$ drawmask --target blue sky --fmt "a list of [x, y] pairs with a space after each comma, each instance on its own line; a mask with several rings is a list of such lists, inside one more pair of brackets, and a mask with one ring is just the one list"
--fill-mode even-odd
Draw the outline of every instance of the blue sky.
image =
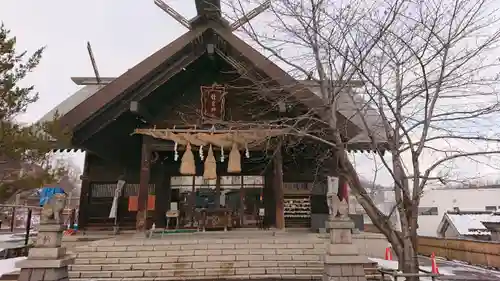
[[[154, 52], [172, 41], [187, 30], [153, 4], [153, 0], [105, 0], [67, 1], [58, 0], [44, 1], [22, 0], [2, 0], [0, 19], [18, 40], [18, 50], [32, 52], [42, 46], [48, 46], [39, 67], [23, 82], [35, 85], [40, 94], [40, 100], [29, 108], [28, 113], [20, 118], [24, 122], [35, 121], [77, 90], [77, 86], [69, 79], [73, 76], [94, 76], [86, 48], [86, 41], [91, 42], [101, 76], [117, 77]], [[495, 169], [468, 163], [457, 164], [457, 171], [486, 177], [492, 179], [497, 178]], [[193, 0], [169, 0], [168, 3], [181, 14], [190, 20], [196, 13]], [[368, 156], [358, 155], [355, 162], [362, 176], [373, 180], [375, 166]], [[377, 175], [377, 181], [384, 184], [389, 184], [393, 181], [387, 173]], [[81, 167], [83, 158], [81, 154], [73, 156], [76, 163]]]

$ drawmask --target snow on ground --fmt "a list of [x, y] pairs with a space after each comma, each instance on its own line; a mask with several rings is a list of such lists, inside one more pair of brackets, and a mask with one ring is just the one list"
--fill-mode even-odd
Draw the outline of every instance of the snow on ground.
[[[445, 275], [455, 275], [454, 273], [446, 270], [447, 269], [439, 268], [438, 266], [438, 270], [440, 274]], [[430, 266], [420, 266], [420, 271], [427, 272], [432, 272], [432, 267]]]
[[2, 274], [7, 274], [15, 271], [18, 269], [15, 264], [16, 264], [16, 262], [26, 259], [26, 257], [19, 257], [15, 258], [0, 260], [0, 276], [4, 275]]
[[392, 270], [397, 270], [398, 268], [398, 263], [397, 261], [387, 260], [376, 258], [369, 258], [372, 262], [376, 262], [379, 266], [385, 269]]
[[[382, 268], [388, 270], [392, 270], [397, 271], [398, 267], [398, 263], [397, 261], [387, 260], [375, 258], [368, 258], [372, 261], [375, 262]], [[420, 271], [423, 273], [427, 273], [431, 272], [431, 267], [424, 266], [420, 266]], [[439, 269], [439, 273], [443, 275], [454, 275], [454, 274], [445, 270], [443, 270]], [[432, 277], [420, 277], [420, 281], [432, 281]], [[404, 280], [401, 276], [398, 280]]]
[[[440, 274], [447, 276], [470, 277], [470, 279], [463, 279], [466, 280], [500, 280], [500, 272], [498, 271], [487, 269], [481, 267], [464, 264], [463, 262], [458, 262], [441, 260], [437, 260], [438, 268]], [[398, 261], [390, 261], [382, 259], [372, 258], [368, 258], [372, 261], [377, 263], [382, 268], [390, 271], [397, 270], [398, 266]], [[420, 256], [420, 261], [422, 265], [420, 266], [420, 270], [427, 273], [431, 272], [430, 259], [426, 259]], [[420, 280], [423, 281], [431, 281], [431, 277], [421, 277]], [[405, 280], [403, 279], [397, 279], [400, 280]]]
[[16, 238], [12, 235], [14, 234], [0, 234], [0, 242], [8, 242], [13, 240], [17, 240], [19, 238]]

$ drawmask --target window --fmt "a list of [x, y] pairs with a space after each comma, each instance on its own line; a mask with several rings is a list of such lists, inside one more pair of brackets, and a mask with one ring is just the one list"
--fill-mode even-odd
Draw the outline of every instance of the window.
[[497, 209], [497, 207], [495, 206], [486, 206], [485, 209], [487, 211], [495, 212]]
[[263, 177], [261, 176], [243, 176], [243, 183], [246, 187], [249, 186], [259, 187], [259, 188], [263, 186]]
[[424, 215], [422, 216], [428, 215], [437, 216], [438, 214], [438, 208], [436, 207], [419, 207], [418, 210], [419, 215]]
[[192, 187], [193, 183], [193, 176], [173, 176], [175, 177], [171, 177], [171, 184], [172, 188], [178, 188], [181, 186], [187, 186]]
[[[125, 186], [123, 193], [123, 194], [125, 197], [134, 196], [138, 196], [140, 184], [135, 184], [127, 183]], [[148, 194], [154, 194], [155, 192], [155, 184], [149, 184], [148, 187]], [[116, 189], [116, 184], [112, 184], [114, 185], [113, 192], [113, 198], [114, 196], [114, 189]]]

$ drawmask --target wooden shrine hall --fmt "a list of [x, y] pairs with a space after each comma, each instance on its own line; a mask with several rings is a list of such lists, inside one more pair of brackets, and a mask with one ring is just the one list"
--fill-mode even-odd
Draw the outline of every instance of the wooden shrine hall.
[[[117, 78], [105, 78], [98, 75], [94, 78], [71, 78], [82, 88], [42, 118], [46, 121], [59, 114], [61, 123], [72, 131], [71, 147], [58, 147], [59, 150], [83, 150], [85, 154], [78, 222], [80, 229], [110, 229], [116, 226], [143, 231], [154, 224], [156, 228], [209, 229], [248, 227], [310, 227], [314, 215], [328, 215], [326, 200], [326, 175], [336, 175], [335, 161], [331, 160], [318, 164], [318, 155], [325, 156], [325, 148], [311, 140], [299, 141], [275, 121], [285, 116], [290, 118], [318, 105], [317, 86], [313, 81], [296, 81], [284, 71], [235, 35], [233, 31], [264, 9], [268, 2], [249, 13], [245, 18], [230, 24], [221, 16], [219, 0], [204, 1], [196, 0], [197, 16], [189, 22], [160, 0], [155, 0], [156, 4], [186, 27], [188, 31]], [[345, 128], [344, 136], [353, 150], [367, 149], [367, 134], [351, 98], [341, 98], [342, 109], [337, 113], [341, 128]], [[109, 218], [116, 191], [118, 192], [115, 218]], [[374, 120], [367, 123], [376, 127], [378, 123]], [[117, 190], [119, 180], [125, 183]], [[336, 155], [326, 153], [332, 160]]]

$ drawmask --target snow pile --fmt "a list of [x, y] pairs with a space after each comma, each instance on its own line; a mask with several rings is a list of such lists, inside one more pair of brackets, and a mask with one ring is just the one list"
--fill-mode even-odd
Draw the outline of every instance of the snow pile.
[[16, 266], [16, 262], [26, 259], [26, 257], [18, 257], [16, 258], [15, 258], [0, 260], [0, 276], [4, 275], [5, 274], [11, 273], [19, 269]]
[[[373, 262], [377, 262], [378, 266], [385, 270], [390, 271], [397, 271], [398, 269], [398, 261], [394, 261], [375, 258], [368, 258]], [[427, 273], [431, 272], [431, 267], [424, 266], [420, 266], [420, 271], [423, 273]], [[439, 269], [439, 273], [442, 275], [454, 275], [454, 274], [450, 272], [445, 270]], [[420, 277], [420, 281], [430, 281], [433, 279], [430, 277]], [[405, 280], [405, 279], [401, 277], [397, 279], [400, 280]], [[402, 273], [399, 270], [398, 273]]]

